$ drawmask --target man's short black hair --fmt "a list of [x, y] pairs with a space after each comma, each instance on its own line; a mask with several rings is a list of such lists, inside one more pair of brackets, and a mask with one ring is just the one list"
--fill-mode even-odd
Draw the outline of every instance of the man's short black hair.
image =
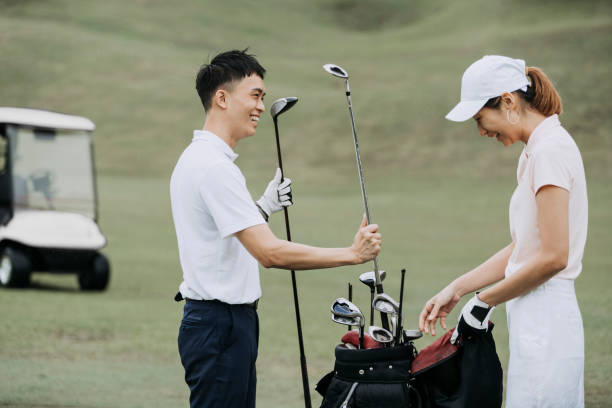
[[221, 53], [214, 57], [210, 63], [202, 65], [198, 73], [196, 79], [196, 89], [206, 112], [212, 107], [212, 98], [214, 94], [222, 85], [256, 74], [263, 79], [266, 70], [259, 63], [255, 57], [255, 55], [247, 54], [248, 48], [241, 50], [232, 50]]

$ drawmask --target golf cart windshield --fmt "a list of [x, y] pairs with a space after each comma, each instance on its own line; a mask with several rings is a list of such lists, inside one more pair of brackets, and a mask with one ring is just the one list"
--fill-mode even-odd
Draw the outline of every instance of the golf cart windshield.
[[9, 125], [7, 133], [9, 137], [10, 155], [12, 167], [13, 199], [15, 209], [28, 209], [51, 210], [82, 214], [95, 219], [95, 190], [91, 149], [90, 132], [67, 130], [45, 130]]

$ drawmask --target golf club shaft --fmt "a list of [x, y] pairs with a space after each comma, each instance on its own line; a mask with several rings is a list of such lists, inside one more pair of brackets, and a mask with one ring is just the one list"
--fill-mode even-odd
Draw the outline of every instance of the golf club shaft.
[[[352, 302], [352, 284], [350, 283], [348, 283], [348, 300]], [[348, 331], [350, 331], [352, 330], [352, 326], [350, 324], [348, 327]]]
[[374, 287], [371, 287], [370, 292], [371, 296], [370, 303], [370, 326], [373, 326], [374, 324], [374, 309], [373, 305], [374, 293]]
[[401, 337], [402, 331], [402, 316], [403, 300], [404, 286], [406, 269], [402, 269], [401, 272], [400, 295], [399, 309], [398, 316], [398, 325], [396, 333], [396, 344], [400, 344]]
[[[296, 279], [294, 270], [291, 270], [291, 274], [293, 294], [296, 317], [298, 337], [300, 356], [301, 370], [303, 385], [305, 408], [312, 408], [311, 401], [306, 361], [303, 342], [298, 296]], [[282, 162], [282, 158], [279, 139], [278, 127], [276, 118], [274, 118], [274, 122], [278, 159], [279, 167], [281, 170], [281, 182], [283, 181], [284, 177]], [[287, 241], [291, 241], [291, 236], [288, 212], [287, 208], [283, 206], [285, 220]]]
[[[365, 326], [361, 325], [359, 327], [359, 349], [364, 349], [364, 327]], [[363, 323], [362, 321], [361, 323]]]
[[[350, 86], [349, 86], [348, 77], [345, 81], [347, 101], [350, 115], [355, 148], [358, 171], [360, 180], [361, 191], [364, 204], [367, 223], [370, 224], [370, 215], [367, 197], [361, 162], [354, 118], [350, 93]], [[384, 292], [381, 280], [379, 274], [379, 269], [377, 259], [375, 257], [373, 261], [374, 265], [374, 272], [377, 294], [384, 293]], [[386, 314], [381, 312], [381, 321], [383, 328], [389, 330], [389, 323]]]

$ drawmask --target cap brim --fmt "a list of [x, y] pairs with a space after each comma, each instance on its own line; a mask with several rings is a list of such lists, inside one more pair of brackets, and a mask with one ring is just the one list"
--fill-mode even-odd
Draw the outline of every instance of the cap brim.
[[484, 106], [488, 99], [472, 101], [462, 101], [455, 106], [446, 116], [445, 118], [452, 121], [458, 122], [462, 122], [467, 120], [471, 118]]

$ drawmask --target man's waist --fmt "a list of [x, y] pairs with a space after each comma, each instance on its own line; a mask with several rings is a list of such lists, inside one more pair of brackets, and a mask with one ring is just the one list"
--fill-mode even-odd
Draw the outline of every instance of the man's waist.
[[248, 307], [252, 308], [256, 310], [258, 305], [259, 299], [255, 300], [254, 302], [246, 303], [230, 303], [226, 302], [216, 299], [195, 299], [187, 297], [182, 296], [181, 292], [177, 292], [174, 299], [178, 302], [184, 300], [188, 302], [205, 303], [216, 303], [230, 306], [235, 307]]
[[223, 302], [217, 299], [207, 300], [202, 299], [202, 300], [186, 298], [185, 300], [189, 302], [208, 303], [217, 303], [226, 305], [234, 307], [249, 307], [254, 309], [257, 310], [259, 299], [255, 300], [254, 302], [248, 303], [233, 304], [231, 303]]

